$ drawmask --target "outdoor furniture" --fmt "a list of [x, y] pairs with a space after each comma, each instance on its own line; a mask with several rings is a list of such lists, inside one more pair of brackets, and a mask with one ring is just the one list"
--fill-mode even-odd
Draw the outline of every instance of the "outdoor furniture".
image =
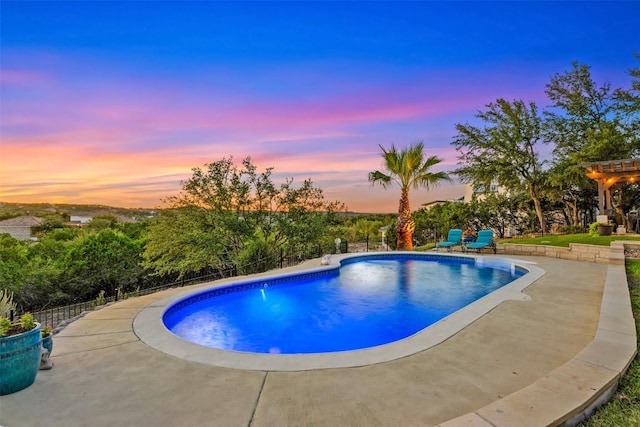
[[463, 246], [463, 250], [473, 249], [480, 253], [483, 248], [489, 248], [493, 250], [494, 254], [497, 252], [497, 248], [493, 239], [493, 230], [480, 230], [478, 233], [477, 238], [475, 242], [469, 243]]
[[447, 240], [442, 242], [438, 242], [436, 245], [436, 249], [439, 250], [439, 248], [447, 248], [448, 251], [451, 251], [453, 246], [462, 246], [462, 237], [463, 231], [460, 229], [450, 229], [448, 235]]

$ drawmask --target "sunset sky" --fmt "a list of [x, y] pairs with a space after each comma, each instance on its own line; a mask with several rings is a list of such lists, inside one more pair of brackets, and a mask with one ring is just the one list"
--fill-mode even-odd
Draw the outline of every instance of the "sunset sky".
[[[639, 2], [127, 2], [17, 2], [2, 0], [0, 7], [0, 202], [41, 202], [102, 204], [123, 207], [162, 207], [162, 199], [180, 192], [180, 181], [191, 177], [191, 168], [231, 156], [238, 162], [249, 155], [260, 170], [272, 166], [278, 184], [288, 177], [299, 183], [308, 178], [325, 191], [326, 199], [343, 201], [351, 212], [396, 212], [400, 189], [372, 187], [367, 180], [368, 172], [382, 167], [379, 145], [403, 147], [424, 140], [428, 155], [436, 154], [444, 160], [436, 170], [454, 170], [458, 158], [450, 145], [457, 123], [474, 122], [474, 113], [496, 98], [521, 99], [547, 106], [544, 89], [552, 74], [568, 71], [575, 60], [590, 66], [597, 83], [610, 82], [613, 87], [629, 87], [628, 69], [639, 66], [632, 53], [640, 51]], [[461, 184], [444, 184], [432, 190], [412, 192], [412, 209], [432, 200], [458, 198], [464, 194]]]

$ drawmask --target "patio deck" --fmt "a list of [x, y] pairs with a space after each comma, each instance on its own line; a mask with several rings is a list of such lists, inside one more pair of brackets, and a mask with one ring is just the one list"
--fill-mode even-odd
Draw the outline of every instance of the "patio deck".
[[136, 315], [147, 305], [186, 289], [175, 289], [119, 302], [75, 321], [54, 337], [53, 370], [40, 371], [32, 387], [0, 398], [0, 425], [5, 427], [42, 426], [226, 426], [430, 426], [553, 426], [581, 412], [598, 394], [611, 388], [635, 351], [635, 325], [629, 326], [630, 306], [619, 281], [626, 287], [623, 266], [524, 256], [516, 258], [536, 263], [547, 273], [524, 291], [532, 301], [506, 301], [440, 345], [403, 358], [370, 366], [291, 372], [259, 371], [220, 368], [179, 359], [149, 347], [137, 337], [132, 326]]

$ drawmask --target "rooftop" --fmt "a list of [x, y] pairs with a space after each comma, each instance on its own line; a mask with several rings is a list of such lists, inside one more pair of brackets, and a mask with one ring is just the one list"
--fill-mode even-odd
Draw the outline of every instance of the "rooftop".
[[31, 227], [39, 225], [43, 222], [43, 219], [34, 216], [30, 216], [24, 215], [26, 216], [21, 216], [8, 219], [0, 221], [0, 226], [9, 227]]

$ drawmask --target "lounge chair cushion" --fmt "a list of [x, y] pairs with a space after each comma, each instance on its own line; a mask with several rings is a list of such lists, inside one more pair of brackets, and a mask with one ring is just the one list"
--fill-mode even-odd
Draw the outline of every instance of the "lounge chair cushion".
[[447, 240], [436, 244], [436, 248], [445, 247], [449, 247], [463, 244], [462, 243], [462, 233], [463, 233], [461, 229], [450, 229], [448, 235]]
[[486, 247], [494, 248], [495, 246], [493, 239], [493, 232], [490, 230], [480, 230], [477, 237], [476, 241], [472, 243], [467, 244], [466, 247], [468, 249], [477, 249], [478, 251]]

